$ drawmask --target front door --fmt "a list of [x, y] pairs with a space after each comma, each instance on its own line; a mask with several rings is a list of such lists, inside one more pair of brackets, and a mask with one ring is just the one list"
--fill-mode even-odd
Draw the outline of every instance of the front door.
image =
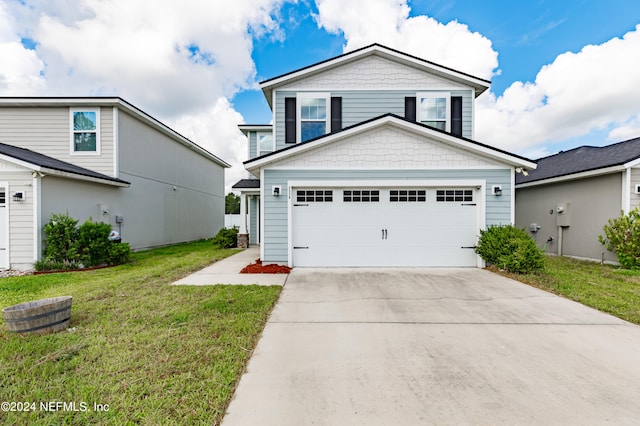
[[0, 269], [9, 269], [9, 229], [8, 222], [9, 218], [7, 192], [8, 185], [5, 183], [0, 183]]

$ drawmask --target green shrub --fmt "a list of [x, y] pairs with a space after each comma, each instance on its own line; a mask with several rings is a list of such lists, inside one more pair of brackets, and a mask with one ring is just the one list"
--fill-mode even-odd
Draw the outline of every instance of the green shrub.
[[54, 271], [71, 270], [80, 269], [82, 265], [76, 261], [59, 261], [48, 259], [40, 259], [34, 263], [34, 269], [37, 271]]
[[540, 271], [544, 269], [544, 254], [542, 250], [538, 248], [534, 240], [524, 229], [520, 229], [510, 225], [504, 226], [491, 226], [486, 230], [481, 230], [479, 240], [475, 251], [489, 264], [492, 264], [501, 269], [517, 273], [530, 273]]
[[213, 245], [219, 248], [233, 248], [237, 247], [237, 241], [238, 229], [234, 227], [235, 228], [222, 228], [216, 235], [212, 240]]
[[129, 262], [130, 248], [129, 243], [114, 243], [108, 239], [111, 229], [109, 224], [98, 222], [94, 222], [90, 219], [78, 227], [78, 221], [65, 214], [52, 214], [48, 222], [44, 227], [45, 236], [43, 258], [34, 263], [34, 267], [37, 271], [68, 270], [103, 265], [115, 265]]
[[129, 262], [130, 256], [130, 247], [128, 243], [116, 243], [110, 242], [108, 257], [105, 262], [109, 265], [118, 265], [123, 264]]
[[619, 217], [614, 219], [609, 219], [607, 224], [603, 228], [605, 236], [599, 235], [598, 240], [606, 249], [615, 253], [620, 264], [627, 269], [640, 269], [640, 210], [637, 208], [627, 214], [623, 214]]
[[97, 266], [106, 263], [110, 256], [110, 251], [113, 244], [108, 238], [111, 231], [111, 227], [108, 223], [94, 222], [90, 218], [80, 226], [78, 234], [79, 244], [80, 259], [83, 264], [88, 267]]
[[44, 227], [45, 240], [44, 259], [51, 262], [70, 263], [74, 263], [79, 262], [79, 243], [78, 238], [79, 232], [77, 226], [78, 221], [65, 214], [51, 214], [49, 221]]

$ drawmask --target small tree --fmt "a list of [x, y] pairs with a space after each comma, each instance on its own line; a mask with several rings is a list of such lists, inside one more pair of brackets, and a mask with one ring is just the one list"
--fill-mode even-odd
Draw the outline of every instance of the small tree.
[[619, 262], [624, 268], [631, 269], [640, 269], [640, 211], [637, 207], [626, 215], [622, 212], [620, 217], [613, 219], [609, 219], [607, 224], [603, 228], [605, 236], [599, 235], [598, 240], [606, 249], [615, 253]]
[[240, 197], [233, 193], [228, 193], [225, 198], [225, 214], [240, 214]]

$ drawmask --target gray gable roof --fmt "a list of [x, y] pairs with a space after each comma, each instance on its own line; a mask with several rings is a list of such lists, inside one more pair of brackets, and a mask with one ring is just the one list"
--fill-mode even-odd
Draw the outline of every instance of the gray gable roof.
[[640, 158], [640, 137], [602, 147], [583, 146], [567, 151], [563, 151], [559, 153], [537, 160], [537, 168], [528, 172], [528, 177], [521, 174], [516, 174], [516, 184], [521, 184], [569, 175], [582, 172], [592, 171], [608, 167], [622, 165], [634, 160]]
[[242, 179], [232, 186], [232, 188], [237, 189], [259, 189], [260, 187], [260, 180], [256, 179]]
[[40, 167], [77, 175], [84, 176], [96, 179], [110, 181], [116, 183], [129, 185], [130, 183], [123, 180], [90, 170], [70, 163], [56, 159], [40, 153], [27, 149], [0, 143], [0, 154]]

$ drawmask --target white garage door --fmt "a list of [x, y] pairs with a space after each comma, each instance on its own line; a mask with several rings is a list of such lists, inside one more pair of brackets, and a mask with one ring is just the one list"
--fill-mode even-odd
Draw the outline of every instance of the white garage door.
[[381, 266], [434, 267], [476, 267], [477, 258], [474, 249], [478, 234], [478, 207], [476, 201], [479, 191], [474, 188], [293, 188], [292, 225], [293, 265], [299, 267], [377, 267]]

